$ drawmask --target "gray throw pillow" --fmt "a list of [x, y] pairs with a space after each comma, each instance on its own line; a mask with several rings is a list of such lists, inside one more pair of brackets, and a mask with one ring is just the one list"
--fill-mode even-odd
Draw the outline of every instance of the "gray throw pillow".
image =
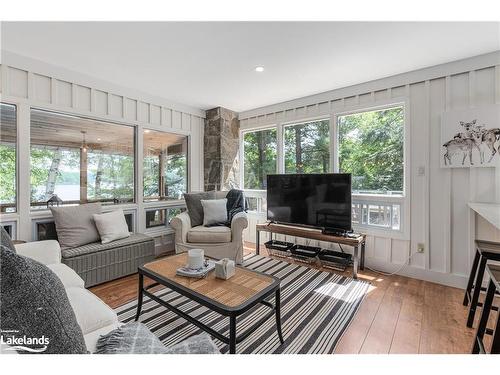
[[0, 328], [4, 342], [19, 353], [83, 354], [87, 352], [83, 335], [67, 296], [63, 285], [59, 277], [48, 268], [32, 259], [18, 255], [3, 245], [0, 248]]
[[205, 200], [216, 199], [215, 191], [207, 191], [209, 192], [191, 193], [184, 193], [184, 197], [186, 204], [188, 214], [191, 220], [191, 226], [193, 227], [202, 225], [204, 217], [203, 211], [203, 207], [201, 203], [201, 199]]
[[16, 252], [15, 248], [13, 244], [10, 236], [4, 228], [4, 227], [0, 225], [0, 244], [6, 247], [11, 250], [11, 251]]
[[166, 348], [158, 338], [143, 324], [139, 322], [133, 322], [124, 325], [100, 337], [96, 345], [96, 354], [166, 354]]
[[68, 249], [99, 241], [100, 237], [93, 218], [93, 214], [100, 214], [102, 210], [100, 202], [76, 206], [64, 207], [51, 207], [51, 211], [54, 219], [59, 243], [62, 250]]

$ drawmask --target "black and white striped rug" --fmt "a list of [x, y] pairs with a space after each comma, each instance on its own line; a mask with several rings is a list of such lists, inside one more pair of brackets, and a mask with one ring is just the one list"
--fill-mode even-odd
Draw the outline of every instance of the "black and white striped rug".
[[[282, 327], [285, 343], [281, 345], [276, 332], [275, 319], [271, 317], [247, 338], [237, 345], [237, 353], [333, 353], [336, 345], [355, 315], [369, 287], [369, 283], [338, 275], [258, 255], [250, 255], [245, 258], [244, 266], [281, 278], [281, 309]], [[147, 325], [162, 341], [167, 346], [171, 346], [201, 332], [197, 327], [151, 300], [145, 297], [140, 321]], [[168, 289], [162, 289], [155, 294], [200, 320], [205, 324], [228, 336], [228, 319]], [[260, 305], [238, 318], [237, 331], [242, 332], [269, 309]], [[116, 309], [120, 321], [127, 322], [134, 319], [137, 301], [133, 301]], [[218, 340], [214, 340], [222, 353], [228, 352], [228, 347]]]

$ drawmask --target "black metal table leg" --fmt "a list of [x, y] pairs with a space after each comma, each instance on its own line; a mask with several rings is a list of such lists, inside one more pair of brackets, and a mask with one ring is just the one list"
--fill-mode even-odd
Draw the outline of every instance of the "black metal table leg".
[[360, 269], [363, 270], [364, 270], [365, 264], [365, 242], [363, 242], [361, 246], [361, 254]]
[[236, 352], [236, 316], [230, 316], [230, 328], [229, 347], [229, 353], [231, 354], [235, 354]]
[[135, 318], [135, 321], [139, 321], [138, 320], [140, 316], [142, 307], [143, 299], [143, 274], [139, 272], [139, 280], [138, 295], [137, 310]]
[[490, 280], [487, 290], [485, 300], [483, 305], [482, 312], [479, 324], [477, 328], [472, 351], [472, 354], [476, 354], [480, 353], [480, 347], [482, 346], [482, 342], [486, 329], [490, 313], [491, 308], [495, 293], [496, 288], [494, 282]]
[[471, 296], [470, 294], [472, 290], [474, 284], [474, 280], [476, 275], [478, 265], [480, 257], [480, 254], [476, 247], [476, 249], [475, 254], [467, 286], [464, 297], [463, 304], [465, 306], [469, 305], [469, 300]]
[[275, 309], [276, 321], [278, 336], [280, 340], [281, 344], [283, 344], [284, 340], [282, 335], [281, 322], [281, 318], [280, 303], [281, 305], [280, 298], [280, 289], [279, 287], [276, 291], [275, 298]]
[[258, 230], [256, 230], [256, 255], [259, 255], [260, 253], [260, 231]]
[[475, 314], [479, 299], [480, 292], [485, 270], [486, 265], [487, 261], [487, 258], [483, 256], [480, 257], [480, 262], [475, 281], [473, 294], [470, 305], [468, 317], [467, 322], [467, 327], [471, 327], [473, 326]]

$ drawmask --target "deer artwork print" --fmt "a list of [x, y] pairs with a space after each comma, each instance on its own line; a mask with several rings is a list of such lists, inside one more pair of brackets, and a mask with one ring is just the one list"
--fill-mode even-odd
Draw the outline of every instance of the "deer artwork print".
[[[489, 118], [494, 121], [487, 121], [492, 125], [497, 125], [491, 128], [479, 118], [473, 118], [469, 121], [455, 120], [455, 125], [451, 124], [451, 129], [447, 130], [448, 134], [447, 139], [442, 145], [443, 149], [443, 154], [442, 154], [444, 166], [466, 166], [466, 160], [470, 166], [494, 166], [493, 162], [500, 161], [500, 111], [496, 109]], [[452, 128], [457, 129], [452, 133]]]

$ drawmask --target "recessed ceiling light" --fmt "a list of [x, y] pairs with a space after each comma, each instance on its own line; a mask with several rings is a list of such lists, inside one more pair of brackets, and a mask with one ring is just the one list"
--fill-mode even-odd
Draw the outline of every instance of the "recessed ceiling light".
[[144, 132], [144, 133], [148, 133], [151, 131], [149, 129], [145, 129]]
[[262, 66], [257, 66], [255, 69], [256, 72], [262, 72], [264, 71], [264, 67]]

